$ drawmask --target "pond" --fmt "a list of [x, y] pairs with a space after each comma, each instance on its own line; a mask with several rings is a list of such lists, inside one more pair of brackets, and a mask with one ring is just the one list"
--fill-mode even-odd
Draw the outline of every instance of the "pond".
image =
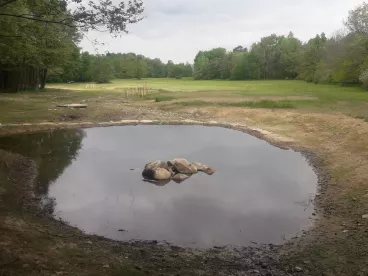
[[[30, 157], [36, 161], [39, 167], [39, 173], [36, 183], [36, 192], [52, 205], [53, 215], [89, 233], [95, 234], [118, 240], [152, 240], [165, 241], [182, 246], [207, 248], [213, 246], [234, 245], [245, 246], [255, 242], [281, 244], [288, 238], [295, 236], [312, 224], [310, 218], [314, 210], [312, 199], [316, 193], [317, 177], [302, 154], [289, 150], [282, 150], [252, 136], [238, 131], [216, 127], [190, 126], [124, 126], [118, 127], [65, 130], [0, 137], [0, 148], [13, 151]], [[197, 174], [180, 184], [173, 182], [161, 186], [142, 181], [142, 171], [146, 163], [156, 160], [170, 160], [174, 158], [184, 158], [206, 164], [216, 169], [215, 175]]]

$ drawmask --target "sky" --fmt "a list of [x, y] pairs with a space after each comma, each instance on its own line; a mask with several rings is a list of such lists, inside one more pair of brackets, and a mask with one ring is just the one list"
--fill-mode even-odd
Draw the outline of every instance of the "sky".
[[[107, 33], [87, 33], [80, 46], [83, 50], [95, 53], [103, 54], [107, 52], [122, 53], [132, 52], [152, 58], [159, 58], [165, 62], [172, 60], [176, 62], [193, 62], [195, 56], [199, 50], [207, 50], [218, 47], [223, 47], [230, 50], [239, 45], [248, 46], [264, 37], [274, 33], [280, 35], [287, 35], [291, 30], [300, 40], [305, 41], [319, 33], [324, 32], [329, 36], [343, 27], [343, 19], [347, 17], [348, 11], [365, 1], [360, 0], [228, 0], [143, 0], [145, 8], [144, 19], [139, 23], [128, 26], [129, 34], [116, 38]], [[104, 45], [96, 46], [91, 43], [95, 38]], [[116, 3], [122, 0], [112, 0]]]

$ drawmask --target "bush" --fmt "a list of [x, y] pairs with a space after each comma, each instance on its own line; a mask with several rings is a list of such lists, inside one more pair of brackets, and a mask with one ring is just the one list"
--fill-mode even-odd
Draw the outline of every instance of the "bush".
[[362, 83], [364, 88], [368, 90], [368, 70], [364, 71], [360, 76], [359, 79], [361, 83]]
[[108, 83], [110, 82], [109, 77], [105, 75], [101, 75], [101, 77], [100, 75], [96, 81], [98, 84]]

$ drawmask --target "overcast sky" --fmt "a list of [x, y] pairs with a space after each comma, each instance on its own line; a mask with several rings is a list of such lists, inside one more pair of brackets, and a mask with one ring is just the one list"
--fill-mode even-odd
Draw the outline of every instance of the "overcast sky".
[[[328, 35], [343, 27], [342, 20], [348, 15], [348, 11], [360, 4], [363, 0], [219, 0], [143, 0], [145, 8], [145, 19], [137, 24], [129, 26], [130, 33], [119, 38], [112, 38], [108, 33], [91, 33], [87, 35], [90, 40], [97, 39], [106, 45], [98, 47], [99, 54], [107, 52], [134, 52], [152, 58], [158, 57], [165, 62], [170, 59], [176, 62], [192, 62], [196, 54], [199, 50], [211, 49], [215, 47], [223, 47], [230, 50], [239, 45], [248, 46], [262, 37], [274, 33], [287, 35], [290, 30], [299, 38], [305, 41], [319, 33], [324, 32]], [[95, 48], [88, 40], [84, 39], [81, 45], [83, 49], [93, 53]], [[115, 3], [119, 0], [113, 0]]]

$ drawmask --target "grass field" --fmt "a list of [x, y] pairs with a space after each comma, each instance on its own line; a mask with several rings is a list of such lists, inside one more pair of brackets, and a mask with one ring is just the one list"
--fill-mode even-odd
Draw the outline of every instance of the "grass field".
[[[158, 102], [171, 101], [187, 106], [225, 105], [250, 107], [259, 108], [293, 108], [303, 110], [309, 110], [319, 112], [342, 112], [354, 117], [368, 118], [368, 92], [359, 87], [345, 87], [334, 85], [318, 85], [301, 81], [212, 81], [198, 81], [190, 79], [177, 80], [169, 79], [145, 79], [141, 80], [116, 80], [109, 84], [97, 84], [94, 89], [90, 89], [86, 88], [86, 84], [50, 84], [48, 87], [55, 89], [62, 89], [78, 91], [87, 91], [90, 93], [97, 93], [102, 92], [107, 93], [113, 97], [115, 93], [120, 94], [124, 94], [125, 89], [143, 86], [152, 89], [153, 94], [145, 99], [154, 99]], [[253, 101], [262, 102], [256, 104], [248, 103]]]
[[[92, 88], [87, 88], [85, 84], [48, 84], [47, 89], [41, 92], [27, 92], [15, 94], [0, 94], [0, 135], [53, 127], [43, 125], [44, 122], [63, 123], [62, 128], [71, 123], [78, 126], [85, 122], [95, 123], [124, 120], [179, 120], [188, 119], [206, 121], [214, 120], [220, 123], [229, 123], [245, 125], [250, 128], [263, 130], [270, 142], [286, 141], [293, 147], [313, 152], [321, 159], [320, 168], [327, 171], [329, 176], [323, 184], [318, 202], [321, 209], [314, 230], [295, 247], [285, 250], [284, 260], [293, 265], [302, 266], [305, 275], [343, 276], [348, 275], [368, 275], [368, 219], [362, 218], [368, 211], [368, 92], [358, 87], [345, 87], [330, 85], [317, 85], [300, 81], [196, 81], [189, 79], [178, 80], [162, 79], [145, 79], [143, 80], [115, 80], [108, 84], [97, 84]], [[31, 239], [28, 232], [7, 226], [7, 232], [0, 233], [0, 237], [9, 239], [15, 244]], [[33, 251], [40, 252], [47, 248], [53, 248], [54, 241], [50, 242], [47, 238], [39, 238], [44, 247], [38, 247], [34, 241], [26, 250], [21, 244], [13, 249], [23, 252], [27, 258]], [[97, 261], [88, 252], [93, 252], [94, 248], [87, 252], [78, 251], [79, 261], [84, 263], [85, 275], [92, 275], [88, 269]], [[54, 264], [51, 259], [63, 261], [78, 268], [79, 264], [70, 258], [59, 256], [60, 252], [50, 250], [51, 258], [43, 264], [49, 268]], [[126, 98], [125, 91], [142, 86], [148, 87], [151, 92], [143, 97], [133, 96]], [[63, 108], [56, 108], [56, 104], [87, 103], [89, 108], [78, 110]], [[3, 191], [0, 195], [0, 205], [17, 198], [14, 194], [7, 194]], [[0, 152], [0, 181], [2, 170], [7, 168], [7, 162], [1, 162], [3, 157], [10, 164], [8, 157]], [[0, 217], [9, 216], [9, 205], [5, 213], [0, 211]], [[23, 275], [21, 266], [17, 272], [10, 275]], [[165, 272], [160, 270], [159, 275], [173, 275]], [[3, 188], [13, 187], [12, 182]], [[16, 223], [18, 218], [14, 215], [12, 218]], [[1, 194], [7, 196], [2, 202]], [[3, 179], [8, 179], [6, 170]], [[34, 264], [34, 260], [29, 259], [29, 264]], [[34, 125], [25, 125], [21, 123], [34, 123]], [[114, 273], [104, 275], [123, 275]]]

